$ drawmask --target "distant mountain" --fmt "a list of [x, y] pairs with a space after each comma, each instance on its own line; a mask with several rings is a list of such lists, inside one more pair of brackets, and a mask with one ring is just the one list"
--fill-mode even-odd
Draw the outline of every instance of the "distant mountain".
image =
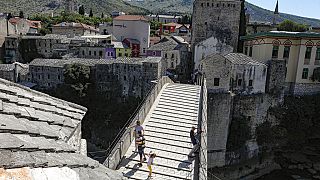
[[[123, 11], [130, 14], [142, 13], [146, 14], [151, 12], [154, 13], [187, 14], [192, 14], [192, 5], [194, 0], [125, 0], [127, 1], [119, 0], [78, 0], [78, 5], [84, 5], [87, 13], [92, 8], [95, 15], [100, 16], [102, 12], [106, 15], [116, 10], [119, 11]], [[20, 10], [22, 10], [26, 16], [36, 13], [47, 13], [51, 14], [53, 12], [57, 13], [63, 10], [63, 0], [0, 0], [0, 12], [11, 12], [18, 16]], [[247, 12], [251, 14], [251, 21], [272, 22], [273, 16], [273, 12], [254, 5], [249, 3], [246, 3]], [[288, 19], [296, 22], [310, 25], [320, 27], [320, 20], [302, 17], [286, 14], [280, 14], [280, 20]]]
[[[19, 15], [19, 11], [22, 10], [26, 16], [28, 16], [37, 13], [44, 13], [48, 14], [61, 12], [64, 8], [64, 4], [62, 3], [66, 0], [0, 0], [0, 12], [10, 12], [15, 15]], [[106, 15], [111, 13], [113, 11], [121, 11], [134, 14], [135, 12], [140, 14], [149, 12], [145, 9], [140, 7], [136, 7], [122, 0], [77, 0], [79, 6], [84, 5], [86, 11], [88, 14], [92, 7], [94, 15], [100, 16], [102, 12]]]
[[[129, 2], [129, 3], [136, 6], [142, 7], [151, 11], [154, 13], [170, 13], [191, 14], [192, 12], [192, 6], [193, 0], [153, 0], [135, 1], [133, 0]], [[262, 8], [247, 2], [246, 3], [246, 7], [247, 11], [251, 16], [251, 21], [270, 22], [272, 22], [273, 18], [273, 12]], [[316, 19], [301, 17], [293, 15], [280, 13], [280, 16], [279, 21], [284, 21], [282, 20], [288, 19], [296, 22], [299, 23], [320, 27], [320, 20]], [[281, 11], [281, 6], [280, 9]]]

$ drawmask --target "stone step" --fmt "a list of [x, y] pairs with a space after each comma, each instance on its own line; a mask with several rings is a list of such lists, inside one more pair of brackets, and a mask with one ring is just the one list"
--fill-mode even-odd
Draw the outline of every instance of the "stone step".
[[169, 102], [174, 102], [185, 103], [186, 106], [190, 105], [188, 104], [194, 105], [198, 105], [199, 103], [199, 101], [187, 100], [175, 98], [173, 97], [161, 96], [160, 98], [160, 102], [162, 100], [167, 100]]
[[159, 104], [155, 107], [158, 108], [170, 110], [173, 110], [183, 112], [193, 113], [197, 113], [198, 111], [198, 109], [188, 109], [175, 106], [170, 105], [166, 104], [168, 105], [161, 104]]
[[[160, 167], [171, 168], [171, 169], [175, 169], [179, 171], [183, 171], [187, 173], [190, 173], [192, 170], [193, 166], [192, 161], [185, 159], [187, 160], [181, 161], [176, 161], [168, 159], [167, 159], [157, 156], [154, 160], [154, 164], [155, 164]], [[129, 162], [130, 161], [134, 161], [132, 162], [138, 163], [140, 162], [140, 158], [138, 155], [132, 158], [124, 158], [127, 159], [123, 161], [124, 165], [123, 163], [124, 167], [126, 164], [124, 164]], [[147, 163], [147, 161], [143, 162], [146, 163]]]
[[[187, 177], [189, 176], [190, 172], [183, 171], [179, 171], [176, 169], [168, 168], [155, 165], [152, 166], [153, 170], [153, 174], [160, 175], [161, 175], [165, 178], [173, 178], [184, 179], [188, 179]], [[136, 170], [141, 172], [145, 172], [147, 175], [149, 172], [147, 166], [147, 164], [145, 163], [142, 164], [142, 167], [139, 167], [137, 164], [140, 162], [130, 161], [129, 161], [125, 167], [126, 168], [129, 170]]]
[[188, 131], [192, 129], [190, 128], [194, 125], [190, 125], [178, 122], [172, 121], [168, 121], [157, 119], [151, 118], [153, 119], [151, 119], [147, 122], [150, 124], [158, 124], [158, 126], [170, 127], [174, 127], [174, 128], [178, 127], [184, 130], [186, 129]]
[[150, 120], [151, 121], [160, 121], [164, 123], [169, 123], [167, 124], [173, 123], [179, 125], [177, 124], [182, 124], [187, 127], [197, 126], [197, 125], [196, 121], [188, 121], [186, 120], [182, 122], [182, 121], [178, 119], [178, 120], [175, 118], [170, 118], [162, 116], [155, 115], [151, 117]]
[[177, 119], [186, 120], [193, 121], [197, 121], [198, 117], [198, 115], [189, 116], [187, 115], [182, 115], [174, 114], [174, 113], [159, 109], [157, 109], [153, 111], [152, 114], [153, 116], [153, 114], [157, 115], [161, 115], [165, 117], [171, 117]]
[[[195, 106], [197, 105], [192, 105], [184, 103], [175, 102], [171, 102], [163, 100], [159, 102], [158, 105], [168, 106], [181, 109], [181, 106], [185, 107], [183, 109], [187, 110], [191, 110], [194, 111], [194, 110], [198, 111], [199, 107]], [[188, 106], [188, 107], [186, 106], [187, 104]]]
[[152, 119], [153, 117], [156, 121], [158, 119], [162, 120], [160, 119], [165, 119], [169, 121], [181, 122], [189, 125], [196, 125], [198, 120], [198, 118], [190, 119], [191, 118], [186, 119], [178, 118], [169, 116], [165, 116], [167, 115], [163, 113], [160, 114], [154, 113], [151, 116]]
[[199, 99], [200, 98], [189, 95], [186, 95], [179, 93], [164, 92], [161, 94], [165, 97], [178, 98], [176, 99], [186, 100], [199, 101]]

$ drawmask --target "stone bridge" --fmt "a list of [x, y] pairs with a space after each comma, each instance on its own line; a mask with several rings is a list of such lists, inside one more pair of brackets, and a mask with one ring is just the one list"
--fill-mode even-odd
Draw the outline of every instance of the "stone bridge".
[[[206, 155], [206, 133], [202, 133], [200, 153], [193, 160], [187, 157], [193, 146], [190, 141], [189, 132], [193, 126], [206, 130], [206, 124], [203, 118], [206, 118], [206, 111], [203, 111], [203, 107], [206, 107], [206, 101], [203, 101], [203, 87], [197, 85], [179, 84], [173, 83], [169, 78], [165, 77], [158, 81], [152, 91], [145, 100], [134, 118], [127, 125], [127, 127], [133, 126], [139, 119], [145, 129], [146, 147], [145, 152], [148, 153], [151, 151], [157, 154], [154, 162], [152, 179], [166, 180], [167, 179], [187, 179], [189, 180], [206, 179], [207, 170]], [[142, 167], [138, 166], [139, 160], [139, 156], [135, 150], [135, 144], [133, 134], [133, 128], [127, 128], [122, 132], [121, 136], [104, 163], [104, 165], [112, 169], [116, 169], [129, 179], [133, 179], [144, 180], [148, 178], [148, 170], [145, 162]]]

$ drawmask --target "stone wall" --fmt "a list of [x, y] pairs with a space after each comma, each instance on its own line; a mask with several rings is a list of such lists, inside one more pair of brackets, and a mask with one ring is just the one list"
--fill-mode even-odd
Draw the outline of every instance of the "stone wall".
[[284, 89], [285, 89], [286, 71], [286, 62], [283, 60], [270, 60], [268, 64], [268, 70], [267, 83], [266, 92], [272, 94], [276, 94], [283, 93]]
[[296, 83], [298, 84], [294, 84], [294, 90], [293, 95], [301, 96], [304, 95], [312, 95], [320, 93], [320, 83]]
[[207, 107], [207, 114], [208, 118], [207, 123], [208, 133], [207, 131], [208, 143], [208, 168], [217, 167], [221, 167], [225, 165], [225, 157], [229, 126], [231, 120], [232, 104], [232, 94], [216, 94], [208, 92]]
[[232, 46], [236, 50], [237, 50], [239, 31], [240, 20], [241, 2], [238, 0], [195, 0], [193, 9], [192, 28], [192, 47], [193, 47], [200, 42], [211, 37], [217, 38], [220, 43], [224, 43]]

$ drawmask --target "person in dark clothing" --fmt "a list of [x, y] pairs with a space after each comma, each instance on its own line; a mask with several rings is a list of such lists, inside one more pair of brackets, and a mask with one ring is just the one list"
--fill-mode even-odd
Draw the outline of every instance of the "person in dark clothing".
[[199, 133], [195, 133], [195, 130], [198, 128], [192, 127], [190, 131], [190, 135], [191, 143], [193, 144], [193, 148], [189, 154], [188, 157], [194, 157], [194, 153], [197, 152], [200, 146], [199, 144], [199, 140], [198, 137], [202, 131], [201, 130], [197, 132]]
[[195, 129], [197, 128], [193, 127], [192, 128], [190, 132], [190, 138], [193, 145], [194, 147], [197, 143], [197, 140], [195, 136]]

